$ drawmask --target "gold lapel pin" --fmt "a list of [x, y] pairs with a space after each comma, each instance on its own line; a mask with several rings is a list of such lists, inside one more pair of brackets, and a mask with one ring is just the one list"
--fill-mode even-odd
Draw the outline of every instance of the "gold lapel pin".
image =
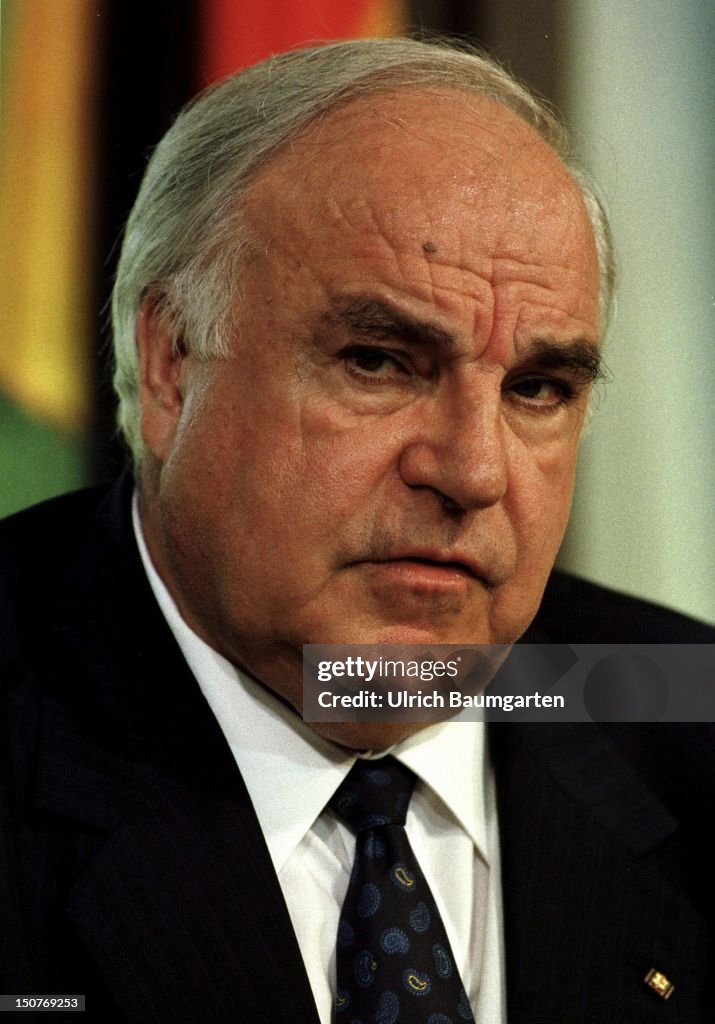
[[674, 986], [664, 974], [654, 969], [650, 969], [643, 980], [655, 993], [665, 1000], [669, 999], [674, 990]]

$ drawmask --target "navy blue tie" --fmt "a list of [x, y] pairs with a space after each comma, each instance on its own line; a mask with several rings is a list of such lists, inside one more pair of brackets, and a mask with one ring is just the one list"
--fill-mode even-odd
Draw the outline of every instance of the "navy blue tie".
[[409, 801], [416, 781], [413, 772], [390, 756], [375, 760], [359, 759], [328, 805], [356, 835], [355, 860], [340, 919], [337, 939], [335, 1021], [344, 1024], [458, 1024], [474, 1020], [437, 907], [408, 841], [404, 826]]

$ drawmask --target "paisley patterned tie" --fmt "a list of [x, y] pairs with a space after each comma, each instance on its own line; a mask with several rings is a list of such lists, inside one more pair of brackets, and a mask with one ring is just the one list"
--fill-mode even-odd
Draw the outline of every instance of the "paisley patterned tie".
[[416, 779], [412, 772], [390, 756], [377, 760], [358, 760], [328, 805], [356, 835], [355, 861], [340, 918], [337, 940], [337, 989], [335, 1005], [335, 1024], [460, 1024], [474, 1020], [436, 905], [408, 841], [404, 826], [408, 805]]

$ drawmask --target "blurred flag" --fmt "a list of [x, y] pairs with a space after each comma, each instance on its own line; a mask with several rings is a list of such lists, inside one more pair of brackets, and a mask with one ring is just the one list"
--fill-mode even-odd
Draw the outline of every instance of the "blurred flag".
[[89, 321], [92, 283], [90, 234], [92, 163], [92, 81], [94, 73], [95, 5], [86, 0], [59, 3], [55, 0], [5, 0], [2, 9], [2, 52], [0, 166], [0, 514], [85, 481], [84, 442], [90, 411]]
[[402, 0], [303, 0], [299, 4], [293, 0], [204, 0], [201, 4], [201, 43], [199, 82], [206, 84], [275, 53], [308, 43], [333, 39], [396, 35], [404, 31], [406, 20], [406, 3]]

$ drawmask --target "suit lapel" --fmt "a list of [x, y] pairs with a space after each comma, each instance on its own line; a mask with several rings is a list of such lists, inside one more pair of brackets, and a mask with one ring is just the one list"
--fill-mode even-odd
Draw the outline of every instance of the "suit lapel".
[[63, 912], [127, 1019], [142, 1024], [159, 1020], [232, 1022], [243, 1020], [317, 1022], [316, 1010], [286, 906], [250, 799], [222, 734], [148, 590], [133, 541], [121, 535], [120, 508], [104, 508], [105, 524], [97, 533], [96, 562], [88, 559], [72, 583], [73, 598], [53, 620], [54, 637], [44, 656], [42, 711], [34, 794], [37, 811], [63, 818], [79, 837], [84, 864], [72, 883]]
[[[700, 1019], [707, 932], [697, 912], [685, 897], [687, 865], [677, 823], [595, 726], [551, 725], [492, 726], [491, 735], [498, 782], [507, 967], [508, 1024], [561, 1024], [565, 1020], [638, 1024], [686, 1022]], [[675, 993], [665, 1002], [643, 980], [652, 967], [675, 983]]]
[[282, 1022], [286, 1020], [317, 1021], [314, 1005], [288, 914], [250, 804], [230, 797], [208, 798], [206, 793], [163, 781], [146, 793], [141, 811], [111, 835], [74, 886], [68, 900], [67, 914], [122, 1009], [132, 1022], [209, 1020], [234, 1024], [237, 1019]]

